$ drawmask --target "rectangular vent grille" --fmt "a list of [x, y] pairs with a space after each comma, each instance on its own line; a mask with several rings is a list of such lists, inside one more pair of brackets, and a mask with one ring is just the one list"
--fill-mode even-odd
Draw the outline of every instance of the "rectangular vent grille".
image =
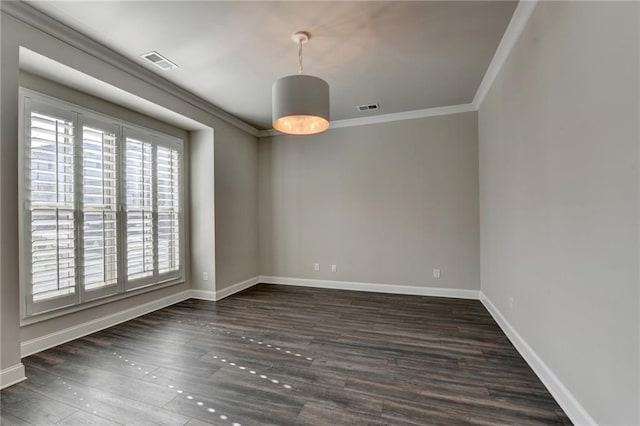
[[148, 53], [141, 55], [142, 58], [150, 62], [159, 68], [166, 71], [167, 70], [178, 68], [178, 65], [174, 63], [168, 59], [157, 52], [153, 51]]
[[380, 109], [380, 105], [377, 103], [373, 103], [375, 104], [368, 104], [357, 106], [358, 111], [362, 112], [376, 110]]

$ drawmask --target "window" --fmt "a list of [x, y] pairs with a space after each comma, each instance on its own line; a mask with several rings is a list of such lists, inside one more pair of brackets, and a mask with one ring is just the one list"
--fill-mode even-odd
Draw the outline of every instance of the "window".
[[183, 142], [176, 138], [146, 130], [22, 88], [23, 110], [22, 196], [23, 200], [22, 225], [23, 283], [24, 315], [28, 316], [150, 286], [180, 282], [184, 279], [184, 253], [182, 160]]
[[150, 140], [138, 131], [124, 128], [124, 142], [125, 170], [123, 176], [125, 196], [124, 202], [126, 235], [126, 279], [131, 288], [138, 287], [172, 277], [180, 268], [180, 213], [181, 209], [180, 192], [180, 151], [161, 139]]

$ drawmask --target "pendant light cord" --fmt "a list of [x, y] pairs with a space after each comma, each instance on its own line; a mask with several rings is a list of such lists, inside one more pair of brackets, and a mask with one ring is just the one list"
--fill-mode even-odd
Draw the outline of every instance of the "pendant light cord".
[[302, 47], [302, 40], [299, 40], [298, 58], [299, 62], [299, 74], [303, 74], [303, 66]]

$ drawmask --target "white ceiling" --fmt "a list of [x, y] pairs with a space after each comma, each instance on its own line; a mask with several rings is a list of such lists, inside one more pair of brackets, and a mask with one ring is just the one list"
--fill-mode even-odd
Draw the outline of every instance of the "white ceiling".
[[[232, 1], [226, 2], [154, 1], [29, 1], [31, 5], [129, 58], [145, 65], [158, 74], [260, 129], [271, 128], [271, 85], [277, 78], [297, 72], [297, 48], [289, 36], [295, 31], [304, 29], [313, 35], [304, 48], [305, 73], [325, 78], [331, 89], [331, 119], [338, 120], [471, 103], [516, 6], [516, 1], [309, 2]], [[142, 60], [138, 55], [156, 50], [179, 65], [178, 69], [163, 72]], [[382, 106], [380, 111], [363, 113], [357, 111], [356, 106], [377, 102]]]

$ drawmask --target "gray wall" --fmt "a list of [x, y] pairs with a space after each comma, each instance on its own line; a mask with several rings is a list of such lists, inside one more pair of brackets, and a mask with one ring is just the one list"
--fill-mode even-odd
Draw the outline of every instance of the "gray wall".
[[[310, 137], [278, 136], [259, 139], [260, 270], [263, 275], [461, 289], [479, 289], [479, 250], [477, 113], [472, 112], [452, 115], [338, 129]], [[432, 277], [432, 268], [441, 268], [441, 278], [437, 280]], [[321, 271], [314, 272], [313, 263], [320, 263]], [[338, 272], [330, 272], [330, 264], [337, 264]]]
[[[193, 289], [212, 292], [216, 290], [215, 285], [216, 281], [215, 260], [215, 221], [213, 220], [215, 212], [215, 198], [210, 196], [214, 191], [214, 167], [210, 167], [214, 162], [214, 134], [213, 130], [198, 130], [190, 132], [189, 150], [191, 167], [189, 171], [191, 184], [190, 189], [191, 237], [191, 264], [192, 270], [191, 281]], [[208, 281], [203, 280], [203, 272], [208, 273]]]
[[216, 287], [218, 291], [232, 285], [257, 276], [259, 272], [258, 263], [258, 148], [256, 137], [249, 137], [240, 130], [230, 127], [215, 127], [215, 205]]
[[[540, 2], [479, 110], [481, 253], [482, 291], [598, 423], [610, 425], [639, 424], [639, 296], [638, 257], [639, 193], [638, 170], [639, 70], [638, 3]], [[510, 311], [509, 297], [515, 300]]]
[[18, 153], [17, 149], [18, 131], [19, 50], [16, 35], [7, 30], [10, 21], [2, 13], [0, 27], [1, 34], [0, 41], [0, 118], [0, 201], [0, 271], [0, 370], [8, 368], [20, 362], [20, 343], [19, 284], [18, 227]]
[[[215, 128], [215, 136], [209, 131], [192, 132], [190, 152], [192, 161], [191, 177], [192, 233], [192, 281], [194, 289], [209, 291], [218, 291], [258, 275], [258, 223], [257, 166], [258, 152], [255, 138], [245, 138], [240, 130]], [[209, 281], [203, 281], [203, 271], [209, 274]], [[215, 186], [215, 200], [210, 196]], [[215, 138], [215, 149], [211, 142]]]
[[[0, 75], [1, 98], [0, 195], [2, 202], [0, 209], [0, 329], [1, 333], [0, 368], [4, 369], [19, 363], [21, 334], [19, 320], [18, 240], [17, 197], [18, 121], [19, 47], [23, 46], [90, 76], [202, 124], [198, 129], [215, 129], [215, 160], [223, 163], [227, 161], [233, 164], [215, 168], [215, 182], [224, 186], [216, 194], [216, 206], [224, 206], [209, 219], [219, 229], [228, 230], [226, 234], [218, 232], [215, 254], [218, 265], [216, 269], [216, 284], [221, 287], [256, 276], [258, 272], [257, 239], [257, 189], [256, 179], [257, 145], [256, 138], [236, 128], [195, 106], [98, 58], [17, 20], [3, 12], [1, 16], [1, 57], [2, 71]], [[24, 329], [22, 339], [33, 338], [147, 302], [188, 287], [188, 282], [184, 287], [176, 286], [62, 317]], [[214, 243], [212, 236], [208, 243], [212, 248]], [[191, 233], [197, 233], [198, 229], [192, 227]]]

